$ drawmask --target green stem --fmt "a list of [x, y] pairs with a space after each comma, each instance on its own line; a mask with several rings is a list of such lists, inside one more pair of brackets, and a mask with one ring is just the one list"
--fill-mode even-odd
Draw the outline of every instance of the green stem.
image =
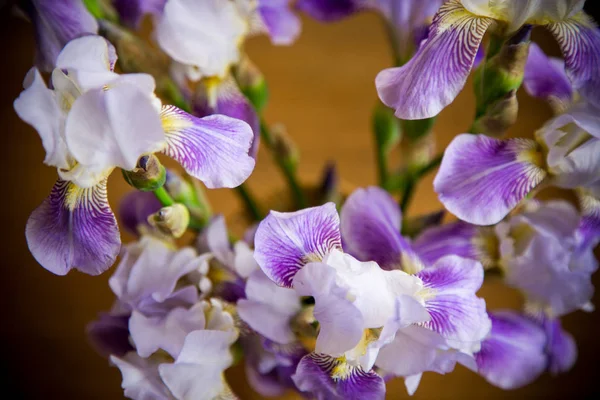
[[236, 190], [243, 202], [248, 212], [251, 216], [254, 221], [258, 221], [262, 220], [263, 216], [258, 206], [256, 201], [244, 183], [236, 188]]
[[276, 144], [275, 139], [272, 134], [265, 121], [261, 118], [260, 124], [261, 130], [261, 137], [264, 143], [272, 153], [275, 160], [285, 177], [292, 194], [295, 205], [298, 209], [301, 209], [307, 207], [308, 203], [305, 195], [297, 179], [295, 167], [293, 160], [292, 160], [276, 148]]
[[171, 206], [171, 205], [175, 204], [175, 202], [165, 189], [164, 186], [163, 186], [158, 189], [157, 189], [153, 192], [163, 207]]
[[389, 181], [388, 160], [387, 153], [384, 149], [377, 145], [376, 153], [376, 157], [378, 178], [378, 182], [379, 186], [387, 190]]
[[443, 158], [443, 154], [440, 154], [433, 159], [427, 164], [408, 174], [400, 202], [400, 209], [405, 213], [412, 199], [416, 185], [420, 179], [439, 166]]

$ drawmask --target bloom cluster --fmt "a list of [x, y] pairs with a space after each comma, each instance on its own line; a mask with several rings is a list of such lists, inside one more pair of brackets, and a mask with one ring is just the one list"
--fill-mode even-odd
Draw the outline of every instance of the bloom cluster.
[[[436, 0], [68, 0], [55, 1], [33, 0], [23, 3], [38, 38], [37, 66], [30, 70], [14, 106], [19, 117], [39, 132], [46, 155], [44, 163], [57, 169], [58, 178], [48, 198], [30, 215], [25, 234], [32, 256], [48, 271], [63, 276], [73, 269], [95, 276], [118, 264], [108, 283], [116, 298], [112, 308], [87, 327], [93, 346], [122, 372], [124, 395], [133, 399], [236, 399], [236, 381], [226, 379], [225, 370], [242, 363], [249, 383], [263, 397], [279, 396], [293, 390], [316, 399], [384, 399], [387, 379], [403, 378], [408, 394], [416, 392], [424, 372], [447, 374], [459, 363], [501, 389], [514, 389], [530, 383], [546, 371], [556, 374], [570, 370], [577, 358], [576, 342], [561, 326], [561, 317], [578, 310], [593, 311], [591, 276], [599, 266], [593, 251], [600, 239], [600, 32], [583, 8], [583, 0], [522, 1]], [[374, 131], [380, 184], [340, 194], [335, 167], [328, 168], [321, 186], [311, 192], [297, 181], [298, 151], [282, 129], [271, 129], [261, 115], [267, 101], [266, 81], [243, 49], [245, 39], [265, 33], [275, 45], [291, 45], [301, 31], [297, 11], [327, 23], [361, 12], [378, 13], [387, 30], [395, 64], [373, 78], [381, 102], [374, 111]], [[475, 75], [476, 109], [471, 132], [458, 134], [437, 158], [418, 147], [433, 143], [433, 119], [461, 92], [472, 69]], [[244, 183], [255, 167], [260, 138], [285, 176], [294, 201], [293, 208], [266, 214]], [[213, 213], [202, 188], [236, 188], [252, 222], [241, 240], [228, 231], [223, 215]], [[517, 120], [517, 91], [522, 85], [529, 95], [547, 101], [555, 116], [526, 137], [504, 138], [507, 129]], [[433, 187], [442, 205], [458, 219], [442, 224], [443, 213], [403, 219], [417, 181], [439, 166]], [[524, 301], [520, 310], [489, 310], [477, 293], [489, 276], [521, 292]], [[135, 190], [121, 201], [119, 222], [137, 238], [122, 247], [119, 226], [107, 200], [107, 179], [116, 168]], [[549, 57], [530, 38], [533, 27], [546, 27], [557, 40], [564, 58]], [[574, 191], [579, 203], [541, 199], [538, 191], [550, 186]], [[389, 152], [402, 145], [409, 155], [397, 171], [390, 168]], [[173, 158], [185, 172], [165, 169], [157, 155]], [[152, 23], [151, 43], [138, 31], [147, 19]], [[184, 233], [192, 232], [193, 240], [180, 247]]]

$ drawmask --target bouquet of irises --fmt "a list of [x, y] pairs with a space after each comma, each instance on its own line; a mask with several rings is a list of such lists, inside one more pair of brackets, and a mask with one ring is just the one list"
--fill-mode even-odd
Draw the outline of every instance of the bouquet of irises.
[[[97, 276], [117, 264], [108, 283], [116, 298], [112, 308], [87, 327], [92, 345], [122, 372], [124, 396], [134, 399], [237, 399], [235, 382], [227, 382], [224, 371], [241, 363], [252, 388], [266, 398], [292, 391], [317, 399], [384, 399], [388, 379], [402, 378], [410, 395], [417, 390], [423, 372], [450, 373], [458, 362], [499, 388], [512, 389], [528, 384], [547, 371], [554, 375], [571, 369], [577, 358], [575, 341], [561, 326], [560, 318], [578, 310], [593, 311], [591, 274], [599, 267], [593, 251], [600, 239], [600, 30], [583, 10], [584, 0], [28, 0], [17, 4], [34, 25], [37, 41], [36, 64], [25, 77], [23, 91], [13, 104], [17, 115], [39, 133], [46, 153], [44, 164], [57, 168], [58, 177], [46, 200], [32, 212], [25, 229], [29, 250], [43, 268], [60, 276], [74, 270]], [[339, 194], [337, 172], [331, 167], [316, 192], [301, 184], [297, 175], [298, 153], [286, 131], [270, 125], [261, 117], [268, 100], [266, 79], [244, 51], [246, 38], [267, 34], [274, 45], [291, 45], [301, 32], [299, 13], [327, 23], [364, 11], [378, 14], [387, 32], [395, 65], [373, 77], [380, 101], [373, 113], [373, 134], [378, 173], [377, 185]], [[473, 70], [477, 104], [469, 133], [459, 132], [439, 156], [427, 150], [436, 116], [460, 93]], [[282, 172], [293, 203], [286, 210], [269, 210], [244, 183], [255, 166], [260, 141]], [[555, 115], [528, 138], [503, 138], [518, 115], [517, 91], [522, 85], [530, 96], [547, 100]], [[223, 215], [213, 214], [204, 189], [235, 188], [249, 220], [246, 233], [238, 238], [228, 231]], [[420, 178], [437, 169], [433, 187], [453, 222], [443, 222], [444, 212], [402, 218]], [[522, 292], [522, 310], [489, 310], [477, 293], [488, 276]], [[107, 200], [107, 179], [116, 169], [134, 189], [120, 204], [120, 225], [138, 238], [122, 246], [118, 222]], [[546, 28], [555, 38], [564, 57], [549, 57], [531, 39], [532, 29]], [[549, 185], [573, 191], [578, 201], [540, 200], [538, 193]], [[392, 169], [391, 155], [402, 148], [401, 167]], [[178, 162], [182, 168], [164, 168], [161, 154]]]

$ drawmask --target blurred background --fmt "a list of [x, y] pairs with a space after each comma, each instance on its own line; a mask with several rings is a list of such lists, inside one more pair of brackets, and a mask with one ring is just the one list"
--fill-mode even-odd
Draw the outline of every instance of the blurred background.
[[[39, 266], [28, 252], [24, 234], [25, 223], [30, 213], [48, 194], [56, 178], [55, 170], [42, 164], [44, 150], [35, 131], [16, 117], [12, 104], [22, 89], [21, 82], [33, 62], [34, 50], [33, 32], [28, 22], [12, 15], [10, 8], [0, 0], [0, 47], [4, 52], [1, 65], [0, 125], [3, 135], [1, 169], [4, 181], [1, 199], [3, 212], [1, 302], [4, 315], [0, 324], [2, 355], [0, 361], [2, 390], [12, 399], [122, 399], [120, 372], [93, 351], [85, 335], [86, 324], [112, 305], [113, 297], [107, 283], [113, 269], [97, 278], [74, 272], [65, 277], [55, 276]], [[338, 23], [325, 25], [303, 18], [303, 33], [292, 47], [274, 47], [263, 37], [251, 39], [245, 48], [267, 78], [271, 94], [265, 117], [271, 123], [283, 122], [302, 154], [299, 173], [303, 182], [316, 183], [327, 161], [335, 161], [344, 189], [375, 184], [376, 176], [370, 122], [371, 112], [377, 100], [374, 84], [375, 74], [392, 63], [382, 25], [376, 16], [364, 14]], [[588, 399], [600, 395], [598, 359], [600, 355], [600, 313], [577, 312], [564, 318], [564, 327], [576, 338], [580, 357], [571, 372], [555, 378], [545, 375], [530, 386], [509, 392], [494, 388], [477, 375], [459, 366], [454, 373], [444, 376], [426, 372], [414, 399], [493, 398], [532, 399]], [[443, 149], [454, 136], [468, 130], [475, 110], [470, 80], [463, 92], [439, 117], [434, 128], [438, 149]], [[285, 183], [269, 153], [261, 149], [257, 168], [247, 183], [260, 199], [279, 198]], [[519, 92], [519, 121], [510, 131], [510, 136], [529, 136], [552, 114], [546, 105]], [[214, 190], [207, 193], [215, 212], [223, 213], [231, 226], [240, 226], [241, 205], [233, 191]], [[518, 294], [491, 280], [481, 291], [491, 309], [518, 307], [521, 301]], [[433, 190], [431, 173], [419, 186], [408, 214], [415, 215], [441, 209]], [[241, 399], [260, 399], [245, 384], [242, 370], [234, 368], [227, 373], [231, 384]], [[116, 172], [109, 182], [109, 200], [114, 210], [118, 210], [119, 201], [130, 188]], [[407, 398], [402, 379], [388, 383], [388, 399]], [[552, 38], [537, 29], [533, 37], [548, 52], [559, 54]], [[599, 273], [594, 282], [600, 284]], [[132, 240], [125, 234], [124, 241]]]

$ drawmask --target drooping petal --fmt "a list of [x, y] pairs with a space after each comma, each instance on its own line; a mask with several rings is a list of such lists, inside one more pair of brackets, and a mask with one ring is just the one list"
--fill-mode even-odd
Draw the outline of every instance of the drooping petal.
[[162, 14], [165, 5], [168, 0], [113, 0], [112, 3], [119, 15], [121, 21], [131, 27], [138, 28], [144, 17], [149, 14], [158, 17]]
[[101, 36], [89, 35], [70, 41], [60, 53], [56, 61], [56, 68], [66, 71], [67, 75], [72, 79], [83, 92], [88, 90], [101, 88], [105, 85], [118, 78], [120, 76], [113, 72], [117, 58], [116, 51], [112, 44]]
[[176, 358], [181, 350], [187, 335], [192, 331], [204, 329], [205, 325], [205, 304], [198, 303], [189, 309], [177, 308], [170, 310], [168, 314], [164, 316], [147, 317], [138, 311], [134, 310], [129, 321], [129, 330], [137, 352], [142, 357], [148, 357], [160, 349], [164, 350], [174, 358]]
[[160, 364], [159, 369], [160, 376], [176, 399], [211, 400], [225, 390], [224, 382], [222, 375], [225, 369], [230, 366], [233, 360], [229, 348], [235, 339], [235, 335], [230, 332], [211, 330], [200, 330], [189, 333], [186, 338], [182, 350], [173, 364]]
[[266, 275], [279, 285], [287, 287], [291, 287], [294, 276], [307, 262], [322, 260], [332, 249], [341, 248], [340, 225], [339, 217], [334, 203], [328, 203], [321, 206], [290, 213], [281, 213], [273, 211], [260, 223], [255, 236], [255, 258], [259, 265]]
[[298, 389], [303, 392], [309, 393], [318, 399], [341, 400], [381, 400], [385, 398], [385, 384], [382, 378], [373, 371], [365, 371], [358, 367], [350, 366], [342, 359], [337, 359], [324, 354], [310, 353], [303, 358], [298, 365], [296, 372], [292, 377]]
[[34, 25], [37, 47], [36, 64], [44, 71], [51, 71], [55, 66], [56, 59], [63, 48], [68, 42], [82, 35], [98, 33], [98, 25], [94, 17], [90, 14], [81, 0], [59, 0], [50, 2], [42, 0], [33, 0], [25, 3], [24, 9]]
[[70, 182], [58, 180], [52, 189], [51, 193], [38, 208], [33, 211], [26, 225], [26, 236], [29, 248], [33, 256], [44, 268], [58, 275], [65, 275], [73, 268], [90, 275], [97, 275], [108, 269], [115, 261], [120, 249], [121, 242], [117, 222], [107, 200], [106, 179], [96, 186], [86, 189], [79, 188]]
[[316, 351], [339, 356], [355, 347], [362, 338], [365, 327], [363, 316], [358, 308], [348, 300], [348, 290], [341, 287], [336, 283], [336, 274], [334, 269], [328, 265], [320, 263], [309, 263], [295, 275], [293, 285], [299, 295], [315, 297], [315, 307], [313, 313], [320, 326], [316, 344]]
[[123, 378], [122, 385], [125, 397], [133, 399], [172, 400], [171, 394], [167, 388], [162, 382], [158, 372], [158, 362], [152, 359], [146, 359], [142, 358], [136, 353], [132, 351], [121, 357], [111, 356], [110, 361], [120, 369]]
[[239, 60], [239, 51], [238, 47], [247, 29], [247, 23], [240, 14], [234, 2], [218, 0], [170, 0], [165, 6], [163, 15], [156, 27], [156, 37], [161, 48], [171, 57], [178, 62], [192, 66], [198, 69], [202, 76], [225, 76], [228, 67]]
[[257, 10], [260, 17], [270, 37], [273, 44], [280, 45], [288, 45], [292, 44], [300, 33], [301, 27], [300, 19], [290, 10], [290, 0], [259, 0]]
[[147, 221], [149, 216], [160, 210], [163, 207], [156, 197], [153, 192], [144, 192], [135, 190], [125, 195], [120, 205], [118, 214], [123, 227], [127, 229], [129, 232], [139, 236], [141, 234], [140, 230], [140, 226], [149, 226]]
[[86, 328], [86, 332], [91, 343], [95, 350], [101, 355], [105, 357], [112, 355], [121, 357], [130, 351], [134, 350], [129, 340], [129, 334], [128, 325], [129, 315], [118, 315], [110, 313], [101, 313], [98, 319], [89, 324]]
[[362, 261], [376, 261], [382, 268], [390, 270], [401, 267], [405, 256], [407, 262], [410, 257], [414, 255], [409, 245], [400, 233], [401, 221], [401, 212], [399, 206], [387, 192], [377, 187], [371, 187], [364, 189], [356, 189], [345, 202], [341, 212], [341, 230], [345, 249]]
[[44, 161], [47, 165], [54, 166], [58, 168], [67, 169], [70, 165], [70, 156], [64, 138], [61, 133], [64, 122], [64, 116], [52, 90], [48, 89], [40, 73], [36, 68], [32, 68], [28, 73], [23, 84], [25, 89], [15, 101], [14, 106], [16, 112], [21, 119], [31, 125], [37, 131], [41, 138], [46, 154]]
[[[260, 141], [260, 123], [259, 118], [254, 108], [247, 98], [240, 90], [233, 77], [229, 76], [217, 84], [215, 89], [210, 87], [210, 82], [206, 84], [206, 90], [200, 92], [196, 97], [194, 104], [194, 115], [201, 117], [215, 114], [219, 114], [245, 121], [252, 129], [254, 135], [251, 147], [249, 153], [252, 158], [256, 159]], [[212, 95], [217, 99], [211, 99]]]
[[300, 299], [294, 290], [278, 286], [260, 270], [256, 270], [249, 277], [246, 284], [246, 299], [240, 299], [237, 303], [237, 311], [240, 317], [244, 321], [253, 329], [267, 338], [281, 344], [288, 344], [296, 340], [295, 335], [291, 329], [290, 321], [293, 316], [300, 311]]
[[487, 314], [484, 300], [475, 296], [483, 282], [483, 268], [479, 262], [455, 256], [447, 256], [438, 260], [434, 266], [423, 270], [416, 275], [423, 280], [424, 285], [430, 292], [425, 295], [425, 306], [431, 317], [430, 321], [424, 323], [425, 326], [439, 333], [448, 340], [449, 345], [460, 350], [470, 353], [478, 351], [482, 340], [487, 336], [490, 330], [490, 320]]
[[426, 265], [432, 265], [441, 258], [448, 255], [454, 255], [473, 260], [478, 260], [479, 253], [474, 241], [478, 231], [477, 226], [460, 221], [450, 223], [427, 229], [420, 234], [411, 245], [414, 250]]
[[535, 142], [525, 139], [516, 139], [500, 140], [481, 135], [462, 134], [456, 137], [447, 148], [438, 173], [434, 181], [434, 188], [445, 207], [462, 220], [478, 225], [489, 225], [497, 223], [509, 213], [528, 193], [544, 179], [546, 172], [539, 166], [541, 157]]
[[397, 117], [403, 119], [422, 119], [435, 116], [445, 107], [453, 101], [463, 87], [472, 67], [483, 36], [493, 20], [489, 18], [479, 17], [466, 11], [458, 0], [450, 0], [441, 7], [436, 15], [430, 28], [427, 40], [408, 63], [401, 67], [387, 69], [380, 72], [376, 78], [376, 83], [378, 94], [383, 103], [395, 109]]
[[297, 9], [320, 21], [327, 22], [339, 20], [363, 9], [366, 1], [362, 0], [299, 0], [295, 3]]
[[492, 327], [491, 336], [482, 343], [481, 350], [475, 354], [479, 373], [489, 382], [503, 389], [514, 389], [525, 385], [536, 379], [546, 368], [546, 357], [544, 353], [544, 349], [546, 342], [546, 336], [540, 327], [528, 319], [512, 311], [500, 311], [489, 314], [492, 320]]
[[565, 64], [566, 72], [570, 79], [573, 87], [590, 102], [600, 108], [600, 32], [592, 19], [582, 12], [572, 17], [562, 21], [549, 24], [548, 28], [557, 40], [565, 58]]
[[221, 115], [213, 115], [202, 118], [195, 117], [173, 106], [164, 106], [161, 113], [162, 124], [166, 135], [167, 145], [163, 153], [179, 162], [189, 174], [205, 183], [208, 188], [236, 187], [245, 181], [251, 173], [256, 162], [249, 154], [253, 138], [253, 131], [246, 122]]
[[566, 372], [572, 368], [577, 358], [577, 347], [573, 336], [564, 330], [559, 319], [546, 318], [544, 322], [544, 328], [546, 332], [547, 340], [546, 351], [548, 358], [548, 369], [551, 374], [555, 375]]
[[[165, 139], [159, 116], [149, 97], [135, 86], [125, 83], [114, 86], [107, 90], [95, 89], [84, 93], [73, 105], [66, 121], [65, 130], [66, 141], [75, 159], [86, 169], [97, 172], [107, 171], [118, 166], [126, 170], [133, 170], [142, 155], [155, 152], [162, 147]], [[78, 175], [73, 180], [80, 185], [90, 185], [87, 180], [82, 182]]]
[[546, 56], [536, 43], [530, 43], [529, 53], [525, 67], [523, 84], [528, 93], [532, 96], [541, 98], [547, 100], [558, 109], [563, 109], [567, 107], [572, 100], [573, 92], [571, 85], [565, 71], [564, 61], [560, 59]]

